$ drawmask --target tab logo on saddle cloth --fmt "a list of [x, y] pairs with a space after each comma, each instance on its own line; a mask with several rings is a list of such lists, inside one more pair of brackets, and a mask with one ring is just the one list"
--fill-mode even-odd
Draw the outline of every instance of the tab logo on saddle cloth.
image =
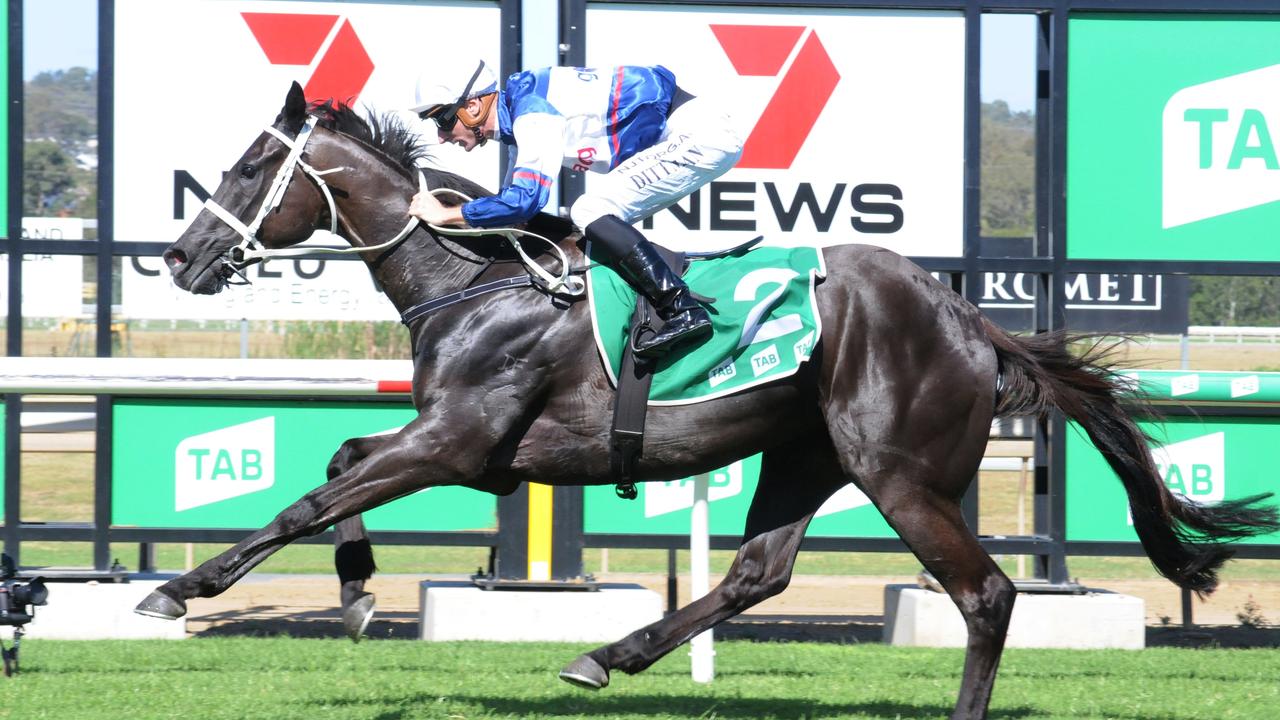
[[182, 511], [269, 489], [275, 483], [275, 420], [272, 416], [188, 437], [180, 442], [175, 451], [175, 511]]

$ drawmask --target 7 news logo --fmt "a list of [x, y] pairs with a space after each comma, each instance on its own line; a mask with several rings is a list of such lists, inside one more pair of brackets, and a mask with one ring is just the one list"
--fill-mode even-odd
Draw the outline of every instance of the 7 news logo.
[[[742, 76], [782, 76], [777, 87], [748, 138], [737, 167], [784, 169], [790, 168], [841, 78], [815, 31], [798, 26], [711, 25], [711, 29], [738, 74]], [[785, 64], [794, 52], [795, 56], [790, 65]]]
[[242, 12], [242, 17], [271, 65], [311, 66], [312, 70], [304, 88], [305, 97], [313, 101], [330, 99], [351, 105], [359, 97], [375, 67], [349, 19], [339, 15]]
[[[805, 26], [710, 24], [710, 30], [739, 77], [778, 77], [778, 83], [746, 140], [736, 169], [791, 170], [841, 81], [840, 74], [815, 29]], [[896, 233], [904, 225], [903, 191], [897, 184], [831, 182], [804, 180], [788, 193], [775, 182], [716, 181], [689, 197], [687, 206], [674, 206], [668, 210], [686, 230], [703, 230], [703, 198], [708, 198], [709, 217], [705, 227], [711, 230], [754, 232], [759, 230], [757, 216], [770, 217], [782, 233], [808, 229], [800, 222], [805, 217], [820, 234], [830, 232], [846, 198], [853, 211], [847, 219], [854, 232], [873, 234]], [[830, 164], [833, 170], [856, 166], [856, 157]], [[846, 138], [838, 138], [841, 153], [851, 152]], [[652, 218], [644, 220], [644, 228], [655, 227]], [[809, 148], [811, 154], [822, 150]]]
[[[353, 106], [376, 68], [349, 18], [332, 14], [241, 12], [241, 17], [270, 65], [294, 66], [311, 69], [304, 86], [304, 96], [310, 101], [332, 100]], [[187, 170], [174, 170], [173, 220], [184, 220], [184, 192], [191, 192], [201, 204], [211, 197], [211, 192], [198, 182]]]

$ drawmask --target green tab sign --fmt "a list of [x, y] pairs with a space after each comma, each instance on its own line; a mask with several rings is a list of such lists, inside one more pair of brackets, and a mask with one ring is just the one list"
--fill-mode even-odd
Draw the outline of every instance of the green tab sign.
[[[1280, 418], [1170, 418], [1158, 423], [1139, 423], [1158, 443], [1152, 453], [1163, 480], [1173, 491], [1198, 502], [1211, 503], [1277, 490], [1274, 477], [1275, 449], [1280, 443]], [[1123, 486], [1077, 426], [1072, 425], [1067, 438], [1067, 539], [1071, 541], [1136, 541]], [[1280, 544], [1280, 532], [1244, 541], [1253, 544]]]
[[1280, 57], [1280, 16], [1074, 14], [1069, 22], [1068, 189], [1068, 256], [1073, 259], [1127, 259], [1207, 261], [1280, 261], [1280, 245], [1274, 238], [1280, 223]]
[[[590, 534], [630, 534], [689, 535], [694, 494], [694, 477], [674, 481], [642, 483], [638, 485], [639, 497], [634, 500], [622, 500], [617, 497], [612, 486], [585, 488], [584, 531]], [[710, 534], [740, 537], [743, 533], [748, 510], [758, 482], [761, 456], [755, 455], [707, 474]], [[896, 535], [867, 497], [850, 484], [828, 500], [817, 513], [807, 533], [809, 537], [872, 538], [892, 538]]]
[[1157, 402], [1216, 403], [1280, 403], [1280, 373], [1152, 371], [1151, 370], [1122, 372], [1122, 376], [1130, 378], [1150, 400]]
[[[113, 526], [199, 528], [258, 528], [270, 522], [281, 510], [326, 480], [326, 467], [334, 452], [348, 438], [396, 431], [417, 414], [407, 403], [149, 399], [118, 399], [113, 411]], [[466, 488], [444, 487], [424, 490], [364, 514], [366, 526], [372, 530], [438, 531], [490, 530], [496, 527], [495, 497]]]

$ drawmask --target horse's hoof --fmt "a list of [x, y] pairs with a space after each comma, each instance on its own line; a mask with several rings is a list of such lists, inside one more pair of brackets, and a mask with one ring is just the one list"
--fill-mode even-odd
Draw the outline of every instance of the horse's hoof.
[[135, 607], [134, 612], [141, 615], [170, 620], [181, 618], [188, 612], [184, 603], [174, 599], [158, 590], [151, 593]]
[[598, 690], [607, 686], [609, 682], [609, 672], [596, 661], [588, 655], [584, 654], [580, 656], [559, 672], [560, 679], [579, 687], [594, 690]]
[[374, 614], [375, 602], [374, 594], [363, 593], [344, 609], [342, 617], [345, 630], [348, 637], [354, 642], [359, 642]]

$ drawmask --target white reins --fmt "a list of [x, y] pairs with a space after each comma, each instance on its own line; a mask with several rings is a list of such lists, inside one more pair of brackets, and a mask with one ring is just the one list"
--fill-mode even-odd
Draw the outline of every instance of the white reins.
[[[408, 237], [420, 222], [411, 216], [395, 238], [376, 245], [345, 248], [313, 247], [263, 248], [255, 236], [268, 213], [280, 206], [296, 168], [301, 168], [316, 184], [327, 202], [331, 219], [329, 233], [337, 235], [337, 214], [335, 201], [323, 176], [346, 169], [341, 167], [318, 171], [300, 158], [319, 119], [309, 114], [296, 138], [291, 139], [272, 126], [263, 128], [290, 149], [253, 221], [246, 225], [210, 197], [203, 206], [242, 236], [241, 243], [228, 251], [228, 263], [238, 270], [250, 261], [318, 254], [340, 255], [387, 249], [396, 245]], [[572, 275], [567, 255], [559, 245], [540, 235], [517, 228], [477, 229], [448, 227], [425, 223], [440, 234], [458, 236], [501, 235], [514, 247], [527, 269], [541, 280], [548, 291], [576, 297], [585, 294], [585, 283], [582, 278]], [[562, 266], [558, 277], [548, 272], [526, 253], [518, 240], [520, 236], [541, 240], [552, 248]], [[473, 199], [460, 192], [445, 187], [429, 191], [434, 195], [450, 193], [459, 197], [465, 202]], [[427, 191], [425, 176], [419, 172], [420, 191]]]
[[[585, 279], [572, 274], [568, 256], [558, 244], [540, 235], [518, 228], [495, 228], [491, 229], [461, 228], [425, 223], [438, 233], [455, 236], [501, 235], [511, 244], [528, 270], [542, 281], [549, 292], [579, 297], [586, 293]], [[524, 237], [540, 240], [552, 249], [560, 264], [561, 271], [558, 277], [550, 273], [528, 255], [523, 248], [517, 237]], [[448, 188], [438, 188], [430, 191], [434, 197], [449, 193], [468, 203], [472, 198], [456, 190]], [[420, 176], [420, 183], [425, 191], [425, 181]]]

